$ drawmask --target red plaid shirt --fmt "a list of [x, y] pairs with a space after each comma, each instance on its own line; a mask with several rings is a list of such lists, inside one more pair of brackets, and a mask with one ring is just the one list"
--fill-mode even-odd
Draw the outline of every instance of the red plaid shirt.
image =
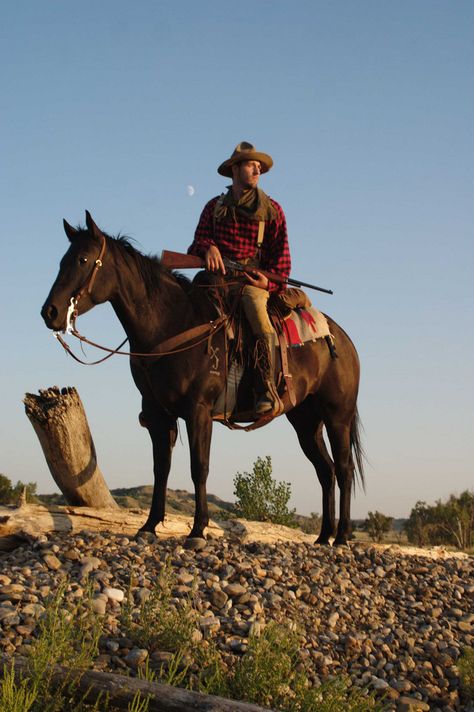
[[[216, 245], [224, 257], [238, 261], [256, 256], [259, 224], [257, 220], [246, 220], [239, 217], [238, 221], [228, 220], [214, 221], [214, 210], [219, 197], [215, 197], [206, 204], [202, 212], [195, 234], [194, 240], [187, 253], [203, 257], [211, 245]], [[260, 269], [275, 273], [285, 278], [289, 276], [291, 267], [291, 261], [289, 249], [285, 215], [280, 205], [274, 200], [270, 199], [276, 212], [276, 219], [265, 222], [264, 238], [260, 250]], [[282, 290], [283, 286], [269, 281], [269, 291], [275, 291]]]

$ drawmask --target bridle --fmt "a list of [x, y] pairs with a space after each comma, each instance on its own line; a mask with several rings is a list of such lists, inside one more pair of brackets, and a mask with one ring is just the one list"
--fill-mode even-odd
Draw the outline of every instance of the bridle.
[[103, 266], [103, 261], [106, 251], [107, 242], [104, 235], [100, 233], [100, 237], [102, 242], [99, 256], [95, 261], [93, 268], [88, 280], [75, 296], [71, 297], [66, 316], [66, 326], [63, 332], [73, 334], [75, 331], [75, 321], [78, 315], [77, 306], [84, 294], [90, 295], [100, 268]]
[[103, 362], [115, 354], [144, 358], [158, 358], [162, 356], [175, 354], [193, 348], [206, 341], [210, 340], [215, 333], [224, 327], [229, 317], [223, 314], [216, 319], [204, 324], [193, 327], [157, 345], [149, 352], [144, 353], [121, 351], [122, 346], [129, 340], [127, 336], [116, 349], [106, 347], [89, 340], [76, 329], [76, 320], [78, 316], [77, 306], [81, 298], [86, 294], [90, 296], [99, 271], [103, 264], [107, 245], [105, 235], [98, 233], [102, 242], [98, 258], [95, 261], [91, 274], [86, 282], [75, 295], [70, 298], [66, 316], [66, 325], [62, 333], [67, 333], [94, 347], [107, 352], [107, 356], [93, 362], [84, 361], [75, 355], [68, 344], [63, 339], [60, 332], [53, 332], [55, 337], [68, 354], [72, 356], [75, 360], [84, 365], [96, 365]]

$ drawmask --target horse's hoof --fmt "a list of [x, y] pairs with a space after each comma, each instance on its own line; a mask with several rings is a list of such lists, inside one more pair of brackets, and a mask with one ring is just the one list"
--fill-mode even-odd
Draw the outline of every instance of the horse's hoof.
[[200, 551], [206, 548], [207, 544], [207, 540], [202, 537], [189, 537], [185, 539], [183, 546], [184, 548], [189, 550]]
[[347, 539], [343, 538], [337, 539], [339, 538], [336, 538], [333, 543], [333, 546], [336, 547], [347, 547], [348, 545]]
[[329, 538], [322, 538], [318, 537], [318, 538], [314, 543], [315, 545], [320, 546], [328, 546], [330, 545]]

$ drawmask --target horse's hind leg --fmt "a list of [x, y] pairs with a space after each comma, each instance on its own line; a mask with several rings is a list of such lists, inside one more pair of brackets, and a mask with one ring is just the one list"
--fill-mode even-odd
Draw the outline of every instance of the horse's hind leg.
[[210, 448], [212, 432], [212, 421], [209, 408], [198, 403], [194, 410], [186, 420], [190, 451], [191, 474], [195, 490], [195, 511], [193, 527], [189, 535], [190, 538], [204, 538], [204, 531], [209, 522], [206, 485], [209, 469]]
[[350, 431], [350, 423], [332, 422], [328, 421], [325, 423], [329, 439], [334, 460], [336, 478], [340, 492], [340, 499], [339, 520], [337, 532], [334, 544], [337, 545], [346, 544], [351, 532], [350, 509], [350, 504], [354, 471], [354, 465], [351, 452]]
[[287, 413], [287, 417], [297, 433], [298, 439], [304, 453], [313, 465], [322, 488], [322, 524], [320, 533], [315, 543], [320, 544], [328, 544], [335, 531], [335, 480], [333, 464], [323, 439], [323, 423], [321, 418], [316, 415], [314, 408], [309, 401], [305, 401]]
[[177, 437], [177, 425], [176, 420], [163, 413], [158, 414], [151, 409], [147, 411], [144, 407], [143, 412], [143, 421], [149, 431], [153, 447], [154, 475], [154, 486], [151, 506], [147, 521], [138, 531], [154, 533], [157, 524], [164, 521], [165, 515], [166, 491], [168, 476], [170, 471], [172, 451]]

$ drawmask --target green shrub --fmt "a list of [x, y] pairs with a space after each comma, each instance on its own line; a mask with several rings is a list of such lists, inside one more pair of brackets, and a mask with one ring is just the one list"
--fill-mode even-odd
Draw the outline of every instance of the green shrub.
[[294, 515], [296, 510], [288, 510], [288, 503], [291, 496], [291, 487], [289, 483], [281, 482], [277, 483], [272, 477], [272, 470], [271, 459], [268, 455], [265, 459], [259, 457], [254, 464], [252, 472], [237, 473], [234, 479], [234, 494], [236, 498], [235, 511], [238, 517], [255, 521], [264, 521], [293, 527], [297, 525]]
[[458, 496], [451, 495], [445, 503], [439, 500], [433, 505], [429, 505], [419, 500], [411, 511], [410, 516], [405, 525], [405, 529], [408, 539], [419, 546], [428, 545], [452, 545], [462, 550], [466, 550], [474, 546], [474, 493], [466, 490]]
[[193, 631], [196, 629], [198, 616], [189, 598], [184, 599], [177, 605], [171, 602], [172, 594], [172, 589], [175, 584], [175, 579], [169, 558], [161, 570], [155, 585], [148, 598], [143, 601], [137, 608], [134, 604], [131, 592], [122, 607], [120, 618], [123, 632], [138, 646], [145, 648], [151, 652], [158, 650], [181, 653], [189, 648]]
[[469, 702], [474, 702], [474, 648], [465, 648], [457, 663], [461, 684], [461, 689], [464, 699]]
[[368, 533], [372, 540], [379, 543], [383, 541], [384, 535], [390, 530], [393, 518], [383, 514], [378, 511], [373, 512], [369, 511], [368, 516], [363, 522], [362, 529]]

